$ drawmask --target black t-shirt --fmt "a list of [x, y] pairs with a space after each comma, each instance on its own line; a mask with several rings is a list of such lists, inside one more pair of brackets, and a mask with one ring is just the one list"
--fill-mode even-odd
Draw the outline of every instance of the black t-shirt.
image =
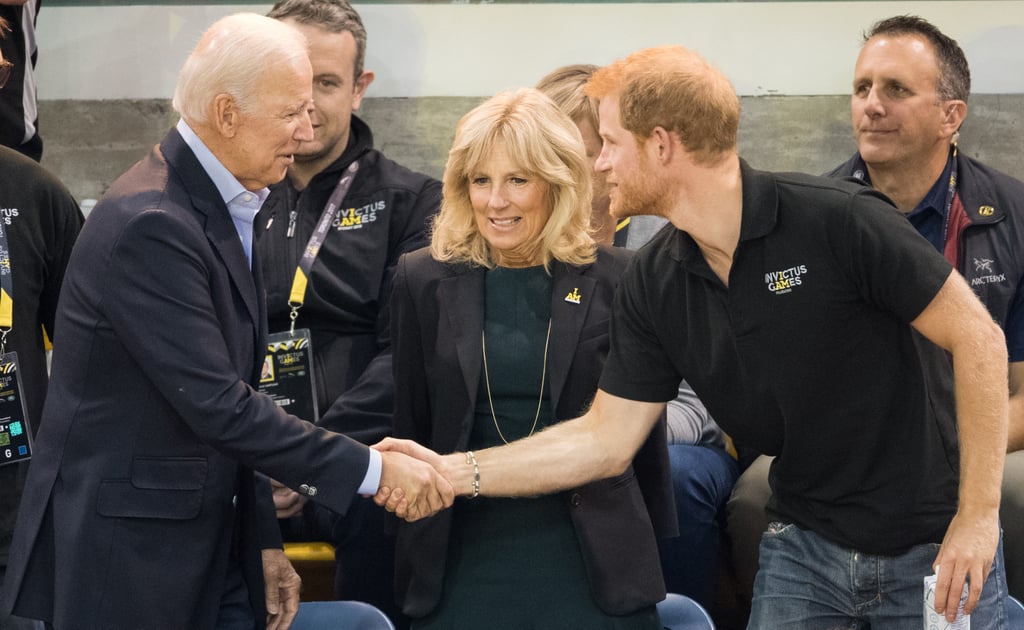
[[[53, 329], [58, 298], [70, 253], [84, 220], [76, 202], [59, 180], [34, 161], [6, 147], [0, 147], [0, 220], [3, 224], [10, 250], [10, 266], [13, 285], [13, 325], [6, 339], [6, 351], [17, 351], [22, 391], [33, 433], [38, 429], [48, 382], [43, 327], [56, 344], [61, 342]], [[21, 486], [28, 464], [24, 462], [0, 467], [0, 567], [5, 566], [21, 492]]]
[[[680, 230], [664, 230], [639, 252], [616, 296], [610, 354], [599, 386], [613, 395], [635, 400], [666, 401], [675, 397], [680, 377], [688, 381], [720, 425], [738, 441], [777, 457], [770, 475], [774, 495], [769, 506], [775, 517], [810, 529], [839, 544], [871, 553], [896, 554], [917, 543], [940, 542], [957, 503], [958, 454], [952, 401], [938, 401], [934, 378], [949, 378], [949, 362], [908, 325], [930, 303], [950, 273], [951, 267], [882, 196], [857, 184], [793, 174], [774, 174], [753, 170], [743, 163], [743, 212], [741, 234], [726, 287], [710, 269], [692, 238]], [[920, 366], [930, 354], [928, 372]]]

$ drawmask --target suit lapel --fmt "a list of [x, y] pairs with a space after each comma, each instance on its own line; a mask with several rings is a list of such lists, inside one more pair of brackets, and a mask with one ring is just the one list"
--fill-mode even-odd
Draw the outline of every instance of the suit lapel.
[[207, 205], [207, 221], [205, 229], [207, 237], [222, 259], [232, 280], [238, 288], [244, 303], [257, 329], [260, 329], [260, 311], [254, 278], [237, 232], [225, 205], [220, 203]]
[[260, 374], [264, 358], [263, 350], [266, 346], [269, 332], [268, 328], [269, 324], [268, 319], [266, 294], [260, 258], [257, 248], [254, 243], [252, 250], [252, 275], [257, 304], [257, 350], [255, 358], [254, 375]]
[[548, 357], [548, 366], [550, 377], [550, 389], [553, 409], [557, 410], [557, 405], [566, 382], [576, 350], [581, 331], [585, 324], [594, 292], [596, 281], [592, 278], [582, 275], [580, 268], [569, 266], [559, 262], [553, 262], [554, 276], [551, 308], [552, 326]]
[[167, 162], [185, 185], [194, 208], [203, 218], [205, 235], [222, 260], [248, 311], [256, 329], [260, 330], [261, 315], [255, 282], [237, 232], [228, 211], [216, 187], [190, 149], [176, 130], [172, 129], [161, 144], [161, 150]]
[[[463, 271], [441, 281], [439, 287], [441, 318], [447, 318], [448, 328], [453, 332], [453, 339], [469, 403], [468, 409], [475, 409], [480, 376], [482, 351], [481, 334], [483, 329], [484, 279], [485, 270], [481, 268], [467, 268]], [[472, 412], [463, 421], [472, 422]]]

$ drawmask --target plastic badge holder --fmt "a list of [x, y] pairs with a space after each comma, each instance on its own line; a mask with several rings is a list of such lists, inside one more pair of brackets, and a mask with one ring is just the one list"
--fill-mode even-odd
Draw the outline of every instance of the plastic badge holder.
[[924, 576], [924, 601], [923, 608], [924, 630], [970, 630], [970, 615], [964, 615], [964, 609], [968, 596], [968, 586], [965, 582], [960, 600], [956, 619], [952, 622], [948, 622], [944, 615], [938, 614], [935, 610], [934, 604], [937, 575]]

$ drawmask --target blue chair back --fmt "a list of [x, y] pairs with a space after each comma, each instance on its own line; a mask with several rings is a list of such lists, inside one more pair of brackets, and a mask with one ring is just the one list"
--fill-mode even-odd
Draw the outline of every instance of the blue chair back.
[[1008, 628], [1012, 629], [1024, 629], [1024, 604], [1010, 595], [1007, 599], [1008, 623]]
[[291, 630], [395, 630], [395, 626], [381, 610], [365, 602], [342, 600], [344, 601], [313, 601], [300, 603], [298, 612], [291, 626]]
[[710, 616], [705, 609], [692, 599], [680, 594], [668, 593], [666, 599], [656, 605], [661, 621], [662, 626], [668, 630], [715, 630], [715, 626]]

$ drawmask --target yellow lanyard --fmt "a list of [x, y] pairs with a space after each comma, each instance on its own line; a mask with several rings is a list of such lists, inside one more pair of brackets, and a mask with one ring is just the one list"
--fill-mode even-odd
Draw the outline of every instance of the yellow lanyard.
[[13, 326], [13, 288], [11, 263], [9, 246], [4, 225], [0, 222], [0, 354], [5, 353], [6, 338]]
[[308, 242], [299, 262], [293, 281], [288, 303], [291, 308], [290, 318], [291, 322], [290, 333], [294, 334], [295, 326], [299, 308], [303, 305], [310, 271], [336, 215], [341, 203], [344, 199], [359, 168], [358, 160], [354, 160], [347, 168], [328, 200], [315, 229]]

